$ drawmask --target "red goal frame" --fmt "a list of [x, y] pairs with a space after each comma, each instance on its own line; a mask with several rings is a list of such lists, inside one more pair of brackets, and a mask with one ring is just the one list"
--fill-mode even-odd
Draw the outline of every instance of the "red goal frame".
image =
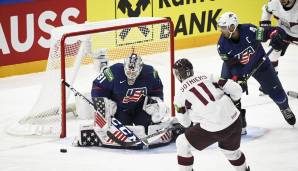
[[65, 43], [66, 39], [70, 37], [89, 34], [103, 32], [121, 29], [146, 25], [151, 25], [155, 24], [168, 23], [170, 24], [170, 58], [171, 66], [170, 70], [171, 76], [171, 106], [172, 116], [176, 115], [175, 114], [173, 100], [174, 102], [175, 86], [175, 82], [172, 68], [174, 63], [174, 27], [173, 23], [170, 19], [166, 18], [162, 18], [164, 19], [157, 19], [157, 20], [141, 22], [129, 24], [125, 24], [121, 25], [102, 28], [87, 30], [75, 32], [66, 33], [62, 35], [61, 42], [60, 41], [61, 51], [61, 110], [62, 114], [61, 119], [61, 131], [60, 138], [62, 138], [66, 137], [66, 88], [62, 81], [66, 79], [65, 64]]

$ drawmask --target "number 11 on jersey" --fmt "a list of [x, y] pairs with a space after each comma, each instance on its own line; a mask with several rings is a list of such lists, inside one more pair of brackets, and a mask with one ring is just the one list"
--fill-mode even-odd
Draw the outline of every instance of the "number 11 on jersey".
[[[207, 99], [203, 96], [202, 95], [196, 88], [197, 87], [194, 87], [189, 90], [190, 91], [205, 105], [207, 105], [209, 103]], [[197, 85], [202, 88], [204, 91], [209, 97], [211, 101], [215, 101], [215, 98], [214, 97], [206, 85], [202, 82]]]

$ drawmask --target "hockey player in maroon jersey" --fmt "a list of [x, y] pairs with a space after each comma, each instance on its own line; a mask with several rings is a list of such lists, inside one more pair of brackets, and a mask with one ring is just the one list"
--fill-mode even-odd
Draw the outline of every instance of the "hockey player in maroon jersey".
[[295, 0], [270, 0], [267, 4], [263, 6], [262, 10], [262, 14], [260, 24], [261, 27], [270, 27], [271, 25], [271, 18], [272, 16], [276, 19], [278, 20], [278, 26], [285, 31], [286, 35], [284, 38], [284, 43], [285, 45], [281, 50], [272, 52], [272, 53], [269, 57], [272, 64], [275, 68], [276, 72], [277, 70], [278, 64], [278, 60], [280, 56], [284, 56], [288, 47], [290, 41], [296, 41], [298, 44], [298, 2]]
[[[237, 171], [249, 171], [249, 167], [247, 166], [245, 156], [239, 148], [240, 147], [241, 133], [241, 126], [240, 113], [236, 106], [238, 106], [242, 92], [240, 85], [229, 79], [220, 79], [208, 74], [200, 73], [194, 74], [192, 65], [190, 61], [186, 59], [180, 59], [174, 63], [174, 71], [175, 77], [182, 83], [175, 96], [174, 104], [177, 112], [176, 117], [180, 124], [189, 128], [185, 130], [185, 133], [178, 136], [176, 140], [177, 156], [179, 171], [192, 171], [193, 169], [194, 158], [191, 149], [193, 147], [200, 151], [217, 142], [220, 149], [235, 169]], [[190, 127], [191, 123], [194, 126]]]
[[[279, 57], [284, 56], [289, 45], [292, 42], [297, 45], [298, 45], [298, 2], [295, 0], [270, 0], [269, 2], [262, 7], [262, 14], [260, 24], [261, 27], [271, 27], [271, 21], [272, 15], [276, 20], [277, 18], [278, 23], [277, 25], [285, 32], [285, 36], [284, 34], [279, 41], [284, 44], [282, 48], [280, 50], [276, 50], [271, 53], [269, 57], [270, 60], [277, 74], [278, 72]], [[263, 90], [261, 86], [260, 88], [261, 94], [266, 94]]]

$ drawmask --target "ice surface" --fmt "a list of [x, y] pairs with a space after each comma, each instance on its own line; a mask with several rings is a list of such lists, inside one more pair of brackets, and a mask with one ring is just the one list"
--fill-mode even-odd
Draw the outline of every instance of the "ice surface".
[[[72, 147], [71, 143], [74, 137], [70, 135], [68, 138], [61, 140], [59, 138], [39, 137], [20, 137], [8, 135], [4, 129], [12, 122], [16, 121], [29, 111], [38, 95], [38, 90], [40, 89], [41, 73], [40, 73], [0, 79], [0, 170], [14, 171], [19, 170], [25, 171], [40, 170], [50, 171], [51, 170], [66, 170], [79, 171], [86, 170], [109, 171], [172, 171], [177, 170], [175, 144], [155, 149], [138, 151], [106, 149], [97, 147], [87, 148]], [[243, 97], [243, 106], [247, 108], [248, 135], [242, 141], [241, 148], [246, 155], [247, 161], [250, 166], [252, 171], [298, 171], [298, 128], [289, 126], [284, 120], [277, 106], [266, 96], [258, 96], [258, 84], [255, 80], [249, 79], [249, 95]], [[216, 45], [204, 47], [177, 51], [175, 57], [185, 57], [190, 58], [197, 70], [210, 73], [220, 74], [221, 64], [220, 58], [217, 54]], [[194, 151], [195, 162], [194, 165], [194, 170], [209, 171], [232, 171], [233, 169], [220, 151], [213, 145], [212, 147], [200, 152]], [[296, 47], [290, 46], [286, 54], [280, 61], [279, 76], [285, 89], [288, 90], [298, 91], [297, 85], [298, 77], [298, 55]], [[294, 113], [298, 114], [298, 99], [289, 98], [289, 102]], [[65, 148], [69, 151], [66, 153], [60, 153], [60, 148]], [[157, 67], [159, 74], [163, 72], [161, 67]]]

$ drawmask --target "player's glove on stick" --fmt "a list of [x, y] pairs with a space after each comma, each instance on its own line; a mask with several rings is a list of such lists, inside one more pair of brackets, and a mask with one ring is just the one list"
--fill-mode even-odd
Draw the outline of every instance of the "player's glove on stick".
[[272, 46], [274, 50], [279, 51], [283, 50], [287, 48], [288, 44], [285, 40], [287, 36], [287, 34], [282, 30], [277, 30], [277, 29], [273, 31], [270, 34], [270, 38], [271, 40], [269, 45], [271, 45]]
[[233, 80], [237, 82], [241, 87], [243, 92], [247, 92], [245, 93], [248, 94], [248, 90], [247, 79], [245, 76], [240, 77], [236, 76], [233, 76], [232, 79]]

